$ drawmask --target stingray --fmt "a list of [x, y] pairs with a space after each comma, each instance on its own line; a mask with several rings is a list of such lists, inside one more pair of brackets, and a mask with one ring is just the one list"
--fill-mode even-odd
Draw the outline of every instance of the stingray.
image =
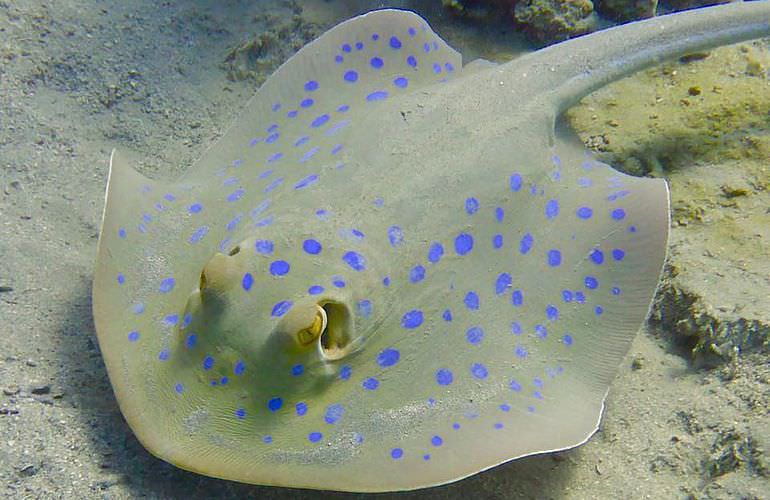
[[562, 119], [563, 112], [592, 90], [664, 59], [770, 33], [770, 3], [756, 2], [710, 8], [633, 23], [562, 43], [501, 65], [480, 61], [467, 64], [416, 13], [396, 10], [375, 11], [339, 24], [293, 56], [268, 79], [227, 132], [176, 181], [149, 180], [135, 171], [126, 155], [113, 151], [93, 287], [93, 307], [99, 343], [122, 414], [143, 445], [153, 454], [185, 470], [247, 483], [353, 491], [406, 490], [451, 482], [519, 457], [577, 447], [597, 431], [610, 383], [649, 310], [665, 257], [670, 219], [666, 181], [626, 176], [591, 156]]

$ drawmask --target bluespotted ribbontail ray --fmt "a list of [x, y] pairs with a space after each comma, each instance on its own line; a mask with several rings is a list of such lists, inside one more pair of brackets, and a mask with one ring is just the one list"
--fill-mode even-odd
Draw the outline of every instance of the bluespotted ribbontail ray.
[[591, 158], [560, 119], [560, 114], [593, 89], [668, 57], [770, 34], [770, 4], [765, 1], [717, 7], [639, 22], [566, 42], [499, 66], [481, 62], [462, 67], [460, 58], [414, 13], [391, 10], [378, 11], [344, 22], [301, 50], [270, 77], [226, 134], [176, 182], [150, 181], [134, 171], [120, 153], [113, 153], [94, 283], [94, 312], [99, 342], [121, 410], [139, 439], [153, 454], [180, 467], [213, 476], [251, 483], [356, 491], [405, 490], [453, 481], [518, 457], [581, 445], [596, 431], [609, 384], [649, 308], [665, 255], [669, 216], [666, 182], [627, 176]]

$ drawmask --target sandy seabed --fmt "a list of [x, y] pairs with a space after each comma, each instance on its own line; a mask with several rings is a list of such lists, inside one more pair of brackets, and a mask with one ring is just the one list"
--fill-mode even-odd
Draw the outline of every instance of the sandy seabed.
[[[351, 495], [243, 485], [188, 473], [156, 459], [141, 447], [120, 415], [96, 343], [91, 311], [90, 288], [110, 150], [115, 147], [134, 150], [145, 160], [138, 168], [151, 177], [174, 178], [222, 133], [263, 77], [310, 37], [359, 12], [382, 6], [412, 7], [428, 17], [435, 30], [471, 60], [479, 55], [500, 61], [514, 57], [523, 45], [510, 28], [481, 29], [448, 17], [436, 2], [306, 1], [245, 2], [38, 0], [0, 2], [0, 345], [0, 492], [10, 498], [254, 498], [347, 497]], [[690, 63], [674, 62], [641, 73], [592, 95], [569, 114], [584, 140], [612, 163], [670, 178], [674, 215], [670, 266], [652, 326], [638, 335], [611, 389], [601, 429], [591, 441], [577, 450], [515, 461], [451, 485], [405, 494], [418, 498], [770, 498], [770, 467], [765, 450], [770, 444], [770, 375], [767, 325], [770, 308], [770, 91], [768, 43], [758, 42], [724, 48]], [[268, 44], [255, 67], [240, 67], [232, 51], [259, 34], [288, 31], [293, 35]], [[734, 325], [741, 338], [714, 337], [715, 325]]]

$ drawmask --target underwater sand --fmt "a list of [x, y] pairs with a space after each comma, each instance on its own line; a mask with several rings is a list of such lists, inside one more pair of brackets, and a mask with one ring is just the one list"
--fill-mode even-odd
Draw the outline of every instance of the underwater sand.
[[[345, 498], [361, 496], [242, 485], [187, 473], [152, 457], [137, 441], [119, 413], [96, 343], [91, 313], [90, 287], [110, 149], [133, 149], [145, 162], [138, 167], [150, 177], [175, 178], [219, 136], [255, 89], [255, 84], [310, 37], [355, 14], [381, 5], [410, 7], [427, 16], [434, 29], [469, 60], [480, 55], [502, 61], [513, 57], [523, 46], [509, 28], [482, 29], [460, 23], [443, 13], [439, 1], [398, 2], [304, 1], [301, 17], [291, 20], [301, 2], [267, 1], [190, 2], [59, 0], [0, 1], [0, 337], [0, 493], [10, 498]], [[580, 449], [516, 461], [451, 485], [400, 495], [414, 498], [770, 498], [770, 467], [765, 450], [770, 446], [770, 318], [770, 60], [767, 41], [719, 49], [705, 59], [686, 64], [670, 63], [641, 73], [594, 94], [570, 113], [582, 137], [615, 165], [668, 177], [671, 183], [674, 221], [670, 265], [677, 275], [667, 277], [659, 321], [638, 336], [611, 389], [601, 431]], [[255, 66], [235, 71], [227, 55], [261, 33], [290, 35], [271, 38]], [[715, 325], [729, 326], [723, 334], [702, 331]]]

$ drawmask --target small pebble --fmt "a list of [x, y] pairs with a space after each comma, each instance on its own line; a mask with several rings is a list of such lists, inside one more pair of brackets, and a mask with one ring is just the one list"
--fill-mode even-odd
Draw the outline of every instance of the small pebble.
[[18, 385], [12, 384], [3, 388], [3, 394], [9, 396], [15, 395], [19, 393], [20, 389]]
[[30, 390], [32, 394], [38, 395], [42, 395], [49, 394], [51, 390], [51, 386], [48, 384], [33, 384]]

